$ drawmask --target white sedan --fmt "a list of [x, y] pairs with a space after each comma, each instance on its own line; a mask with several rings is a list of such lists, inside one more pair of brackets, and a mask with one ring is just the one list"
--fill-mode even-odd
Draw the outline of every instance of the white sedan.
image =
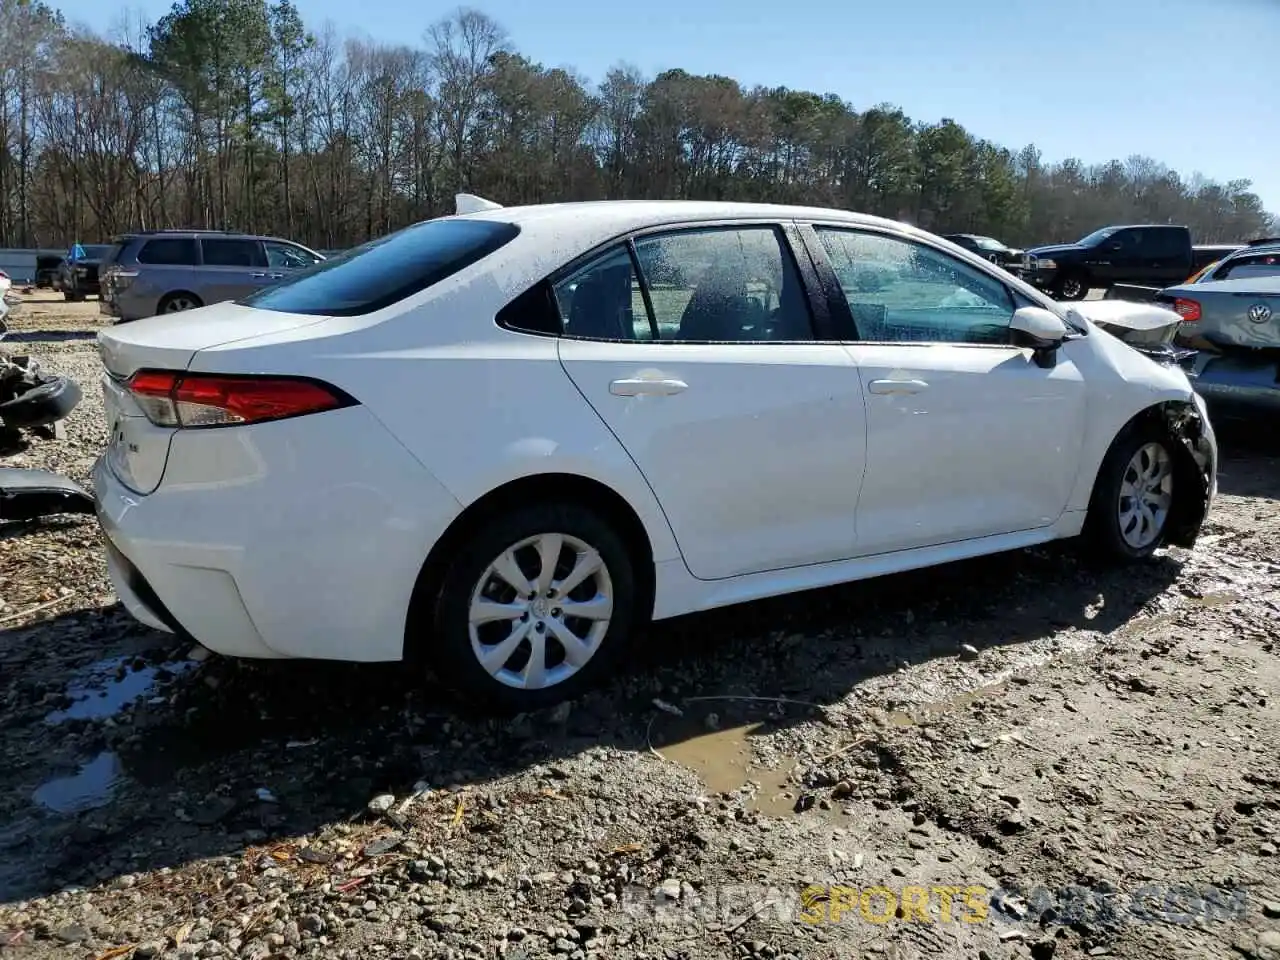
[[[1203, 406], [1180, 369], [1148, 358], [1069, 308], [942, 238], [903, 224], [829, 209], [701, 202], [599, 202], [506, 208], [460, 196], [469, 212], [412, 225], [241, 300], [112, 327], [99, 334], [110, 442], [94, 473], [113, 586], [134, 617], [228, 655], [423, 663], [470, 700], [503, 710], [535, 709], [575, 695], [610, 673], [641, 622], [1082, 535], [1105, 556], [1141, 560], [1163, 543], [1193, 543], [1216, 489], [1216, 444]], [[1153, 308], [1104, 302], [1107, 315]]]

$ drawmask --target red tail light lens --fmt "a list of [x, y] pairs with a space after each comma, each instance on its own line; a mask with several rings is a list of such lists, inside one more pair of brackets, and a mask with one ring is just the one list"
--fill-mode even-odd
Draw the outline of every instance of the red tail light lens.
[[258, 423], [282, 419], [354, 405], [356, 401], [338, 389], [317, 381], [303, 378], [185, 374], [163, 371], [139, 371], [128, 380], [128, 388], [148, 418], [156, 425], [178, 427], [200, 427]]
[[1201, 320], [1201, 307], [1198, 301], [1184, 298], [1177, 298], [1174, 302], [1173, 308], [1180, 316], [1184, 322], [1195, 322]]

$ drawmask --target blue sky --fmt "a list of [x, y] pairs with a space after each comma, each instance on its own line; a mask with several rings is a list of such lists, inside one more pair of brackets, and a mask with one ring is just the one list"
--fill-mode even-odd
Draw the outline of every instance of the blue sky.
[[[1270, 211], [1280, 213], [1280, 103], [1275, 78], [1280, 58], [1280, 0], [790, 0], [645, 0], [625, 3], [596, 0], [478, 0], [472, 3], [502, 24], [518, 51], [549, 66], [573, 66], [594, 82], [619, 60], [632, 63], [650, 75], [668, 67], [733, 76], [745, 85], [764, 84], [836, 93], [859, 109], [889, 100], [920, 120], [955, 119], [975, 134], [1015, 148], [1034, 142], [1049, 161], [1075, 156], [1089, 163], [1141, 153], [1162, 161], [1187, 176], [1197, 171], [1213, 179], [1249, 178]], [[329, 20], [341, 32], [396, 43], [417, 43], [427, 25], [456, 8], [456, 3], [426, 4], [413, 0], [295, 0], [312, 30]], [[107, 30], [125, 14], [155, 18], [170, 8], [166, 0], [130, 0], [124, 8], [97, 0], [53, 0], [72, 21]]]

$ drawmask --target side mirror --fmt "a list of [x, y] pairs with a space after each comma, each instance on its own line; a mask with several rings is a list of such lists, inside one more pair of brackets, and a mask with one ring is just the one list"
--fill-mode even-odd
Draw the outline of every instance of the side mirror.
[[1015, 345], [1033, 347], [1036, 363], [1043, 367], [1052, 367], [1055, 361], [1056, 352], [1069, 333], [1069, 329], [1064, 321], [1053, 312], [1041, 307], [1027, 306], [1015, 311], [1010, 326], [1014, 334]]

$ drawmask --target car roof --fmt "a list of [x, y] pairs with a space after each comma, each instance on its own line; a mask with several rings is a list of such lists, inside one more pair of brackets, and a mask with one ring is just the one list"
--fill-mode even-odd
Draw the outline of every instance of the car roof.
[[675, 200], [605, 200], [501, 207], [442, 218], [480, 220], [511, 223], [531, 232], [572, 233], [578, 243], [590, 246], [620, 235], [649, 227], [721, 220], [815, 220], [881, 228], [926, 237], [933, 236], [925, 231], [897, 221], [833, 208], [744, 202]]
[[1238, 249], [1225, 259], [1233, 259], [1242, 258], [1259, 254], [1266, 254], [1280, 252], [1280, 241], [1258, 244], [1251, 246], [1246, 246]]

